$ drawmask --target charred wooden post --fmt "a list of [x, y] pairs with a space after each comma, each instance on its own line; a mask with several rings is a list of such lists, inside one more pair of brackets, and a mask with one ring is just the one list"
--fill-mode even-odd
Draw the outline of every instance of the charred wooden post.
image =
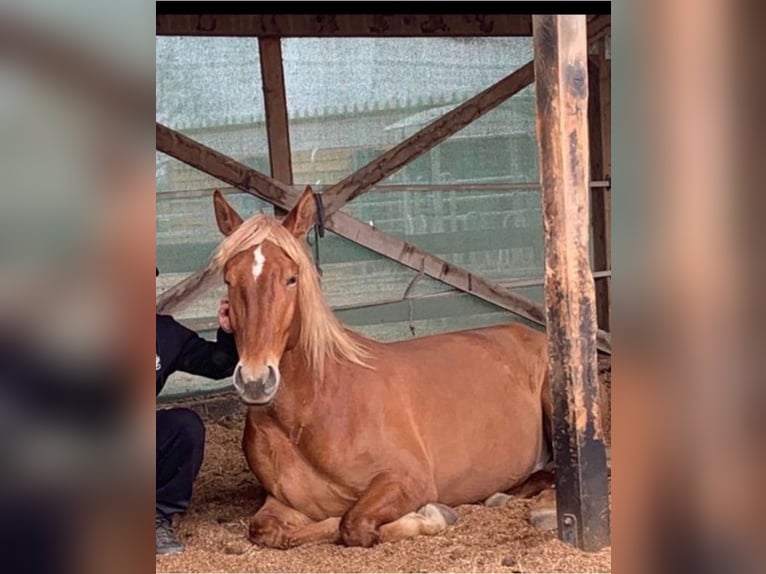
[[594, 285], [589, 263], [588, 186], [589, 153], [587, 116], [588, 91], [586, 16], [533, 16], [538, 140], [540, 159], [545, 240], [545, 291], [551, 389], [553, 396], [553, 430], [559, 538], [589, 552], [608, 545], [610, 532], [606, 454], [600, 420], [596, 342], [597, 333]]

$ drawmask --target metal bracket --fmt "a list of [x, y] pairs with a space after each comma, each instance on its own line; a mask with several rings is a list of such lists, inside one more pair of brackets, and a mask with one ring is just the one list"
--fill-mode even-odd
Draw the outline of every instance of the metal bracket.
[[561, 539], [565, 542], [575, 547], [579, 547], [577, 543], [579, 536], [577, 520], [575, 516], [567, 513], [562, 516], [560, 526]]

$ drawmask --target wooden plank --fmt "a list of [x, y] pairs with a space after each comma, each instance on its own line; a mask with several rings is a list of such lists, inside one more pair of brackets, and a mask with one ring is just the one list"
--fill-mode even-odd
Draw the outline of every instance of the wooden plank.
[[[506, 183], [472, 183], [446, 184], [383, 184], [375, 186], [374, 191], [378, 193], [423, 192], [494, 192], [522, 191], [537, 192], [541, 191], [541, 185], [537, 182], [510, 182]], [[157, 201], [176, 199], [211, 197], [216, 189], [225, 195], [241, 193], [238, 189], [231, 187], [221, 187], [217, 188], [185, 189], [178, 189], [170, 191], [157, 190]], [[607, 180], [590, 182], [591, 189], [601, 189], [611, 187], [611, 182]], [[320, 192], [329, 189], [330, 185], [312, 185], [313, 189]], [[304, 189], [300, 186], [295, 185], [296, 190]]]
[[[590, 177], [592, 181], [601, 181], [604, 177], [604, 161], [601, 121], [600, 88], [600, 66], [597, 58], [591, 57], [588, 61], [588, 113], [590, 169]], [[593, 267], [597, 269], [606, 269], [610, 267], [607, 250], [607, 223], [606, 204], [608, 191], [597, 193], [590, 193], [591, 222], [593, 249]], [[599, 328], [610, 331], [610, 278], [604, 278], [595, 281], [597, 320]]]
[[429, 37], [448, 36], [531, 36], [531, 15], [439, 15], [427, 14], [419, 15], [367, 14], [345, 15], [317, 14], [158, 14], [156, 18], [156, 35], [292, 37]]
[[[432, 122], [414, 134], [342, 180], [323, 193], [326, 213], [328, 219], [347, 202], [368, 191], [377, 183], [422, 155], [463, 128], [472, 123], [529, 85], [534, 81], [534, 69], [533, 62], [529, 62], [514, 72]], [[600, 16], [591, 23], [594, 35], [601, 34], [607, 25], [610, 17]]]
[[[500, 243], [502, 236], [513, 237], [513, 248], [530, 248], [539, 243], [539, 228], [513, 229], [484, 229], [412, 235], [406, 237], [407, 241], [430, 253], [452, 255], [475, 252], [496, 252], [509, 248], [508, 243]], [[161, 264], [163, 273], [181, 273], [200, 268], [205, 265], [214, 249], [218, 246], [218, 242], [208, 241], [196, 242], [178, 243], [159, 243], [156, 248], [157, 259]], [[376, 259], [375, 254], [354, 244], [336, 237], [328, 236], [321, 242], [322, 260], [323, 265], [346, 262], [372, 261]]]
[[[390, 301], [344, 309], [343, 308], [334, 310], [344, 324], [355, 327], [398, 322], [417, 321], [456, 317], [460, 316], [488, 314], [497, 312], [497, 307], [465, 293], [449, 292], [431, 296], [415, 298], [410, 300]], [[182, 320], [183, 324], [192, 329], [199, 332], [211, 331], [217, 328], [217, 317], [205, 317], [203, 318]]]
[[[600, 122], [602, 133], [602, 147], [604, 175], [605, 179], [609, 181], [609, 189], [605, 190], [604, 203], [606, 242], [606, 260], [611, 269], [611, 199], [612, 195], [611, 190], [611, 58], [607, 56], [608, 43], [611, 38], [608, 34], [601, 44], [599, 52], [600, 86], [600, 93], [601, 115]], [[608, 296], [611, 305], [611, 279], [608, 283]]]
[[[497, 313], [497, 307], [469, 294], [450, 290], [403, 299], [380, 301], [369, 303], [332, 308], [344, 324], [354, 327], [406, 321], [411, 319], [415, 321]], [[201, 317], [189, 319], [178, 319], [186, 326], [198, 332], [213, 332], [217, 329], [218, 321], [216, 317]], [[533, 279], [531, 280], [518, 280], [501, 283], [505, 288], [543, 286], [544, 279]], [[602, 276], [610, 272], [601, 272]]]
[[603, 146], [602, 145], [604, 173], [606, 178], [611, 179], [611, 59], [606, 56], [606, 44], [608, 36], [600, 43], [599, 50], [600, 86], [601, 122]]
[[[268, 38], [259, 38], [259, 58], [261, 67], [262, 85], [264, 97], [266, 124], [270, 163], [271, 177], [289, 185], [293, 184], [293, 172], [292, 168], [288, 118], [282, 59], [281, 42], [279, 38], [270, 37]], [[285, 211], [278, 207], [274, 207], [275, 215], [286, 215]]]
[[[413, 245], [369, 225], [343, 212], [337, 212], [327, 224], [327, 228], [337, 234], [413, 269], [422, 270], [427, 275], [453, 287], [473, 294], [500, 307], [513, 312], [541, 326], [545, 325], [545, 316], [542, 308], [534, 303], [470, 272], [422, 250]], [[158, 123], [156, 127], [156, 144], [158, 150], [230, 184], [284, 209], [291, 209], [301, 194], [291, 187], [244, 165], [231, 158]], [[197, 288], [206, 289], [214, 272], [209, 264], [206, 268], [163, 293], [157, 299], [157, 308], [165, 312], [171, 312], [182, 307]], [[610, 335], [599, 332], [599, 347], [605, 352], [611, 352]]]
[[[546, 324], [542, 308], [530, 301], [410, 244], [370, 226], [343, 212], [338, 212], [328, 224], [328, 229], [369, 249], [416, 270], [423, 269], [425, 274], [461, 290], [471, 293], [540, 325]], [[300, 193], [289, 186], [241, 164], [235, 160], [158, 123], [156, 129], [157, 149], [177, 159], [258, 197], [285, 209], [289, 209], [296, 203]], [[157, 297], [157, 308], [164, 312], [172, 312], [182, 308], [186, 300], [210, 287], [215, 271], [209, 266], [186, 279]], [[599, 333], [600, 348], [605, 352], [611, 352], [610, 336], [606, 333]]]
[[[251, 168], [188, 137], [157, 122], [156, 127], [156, 149], [241, 190], [258, 196], [272, 204], [282, 207], [288, 207], [295, 203], [301, 193], [291, 187]], [[256, 187], [258, 192], [254, 194]]]
[[536, 83], [538, 141], [543, 189], [543, 215], [545, 232], [546, 300], [550, 384], [553, 401], [553, 434], [559, 538], [586, 551], [595, 551], [609, 544], [610, 531], [606, 455], [600, 421], [594, 281], [590, 274], [588, 211], [588, 136], [587, 113], [588, 85], [586, 23], [585, 16], [537, 16], [533, 17]]

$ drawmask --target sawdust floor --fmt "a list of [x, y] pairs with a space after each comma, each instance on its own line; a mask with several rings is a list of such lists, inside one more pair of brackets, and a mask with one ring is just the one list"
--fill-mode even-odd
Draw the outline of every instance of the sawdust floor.
[[[191, 509], [179, 522], [178, 529], [187, 549], [180, 555], [156, 557], [156, 572], [513, 572], [611, 572], [611, 548], [595, 553], [581, 552], [559, 541], [554, 531], [540, 531], [532, 527], [525, 518], [529, 501], [512, 501], [506, 508], [489, 508], [479, 505], [458, 506], [459, 521], [441, 534], [431, 537], [423, 536], [390, 544], [382, 544], [370, 549], [350, 548], [329, 544], [309, 546], [284, 551], [258, 548], [246, 539], [248, 521], [263, 502], [265, 494], [247, 467], [240, 445], [244, 423], [242, 415], [234, 415], [207, 422], [206, 458], [197, 481]], [[611, 388], [610, 368], [601, 364], [601, 379]], [[608, 418], [603, 422], [609, 439], [611, 422]]]

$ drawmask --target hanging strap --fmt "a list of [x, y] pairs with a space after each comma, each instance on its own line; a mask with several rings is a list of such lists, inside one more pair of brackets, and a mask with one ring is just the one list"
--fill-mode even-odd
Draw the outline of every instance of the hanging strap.
[[325, 210], [321, 195], [318, 191], [312, 191], [316, 207], [316, 222], [314, 226], [314, 246], [315, 264], [320, 278], [323, 274], [320, 263], [319, 239], [324, 237], [325, 231]]

